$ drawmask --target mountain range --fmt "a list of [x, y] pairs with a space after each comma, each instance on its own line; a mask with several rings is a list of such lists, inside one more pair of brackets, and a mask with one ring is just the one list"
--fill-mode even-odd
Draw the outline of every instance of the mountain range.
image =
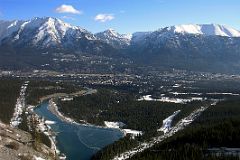
[[[36, 18], [26, 21], [19, 20], [11, 21], [0, 21], [0, 59], [4, 54], [4, 59], [9, 61], [8, 65], [13, 62], [12, 57], [21, 57], [24, 53], [28, 52], [28, 56], [38, 57], [38, 52], [41, 53], [46, 51], [52, 53], [61, 53], [93, 56], [91, 55], [113, 58], [128, 59], [141, 66], [148, 66], [172, 68], [203, 71], [222, 72], [240, 72], [240, 31], [228, 26], [213, 24], [198, 24], [179, 25], [162, 28], [151, 32], [138, 32], [131, 34], [121, 34], [116, 31], [111, 29], [98, 33], [94, 34], [80, 27], [71, 25], [56, 18], [46, 17], [42, 18]], [[1, 68], [6, 68], [5, 65], [0, 65]]]

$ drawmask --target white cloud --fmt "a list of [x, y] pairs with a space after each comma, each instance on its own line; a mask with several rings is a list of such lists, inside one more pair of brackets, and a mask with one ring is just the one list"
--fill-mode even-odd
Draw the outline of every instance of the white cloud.
[[95, 16], [95, 21], [104, 22], [110, 21], [114, 19], [115, 18], [113, 14], [99, 14]]
[[82, 14], [82, 11], [75, 9], [72, 5], [68, 5], [64, 4], [62, 5], [55, 9], [57, 10], [54, 10], [58, 13], [65, 13], [78, 14]]

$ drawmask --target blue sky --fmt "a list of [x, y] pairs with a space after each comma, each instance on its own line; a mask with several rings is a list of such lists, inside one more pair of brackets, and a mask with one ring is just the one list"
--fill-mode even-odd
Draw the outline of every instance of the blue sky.
[[30, 19], [34, 17], [54, 17], [59, 18], [71, 24], [80, 26], [94, 33], [111, 28], [115, 29], [121, 33], [131, 33], [137, 31], [151, 31], [163, 27], [178, 24], [184, 24], [195, 23], [199, 24], [214, 23], [228, 25], [240, 30], [240, 0], [0, 0], [0, 19], [8, 20], [19, 19], [24, 19], [22, 20]]

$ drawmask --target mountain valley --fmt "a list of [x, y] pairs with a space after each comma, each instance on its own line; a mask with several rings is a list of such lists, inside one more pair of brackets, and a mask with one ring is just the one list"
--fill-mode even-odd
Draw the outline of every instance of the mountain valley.
[[[151, 32], [137, 32], [132, 34], [118, 34], [115, 30], [110, 29], [100, 33], [94, 34], [80, 27], [70, 25], [56, 18], [47, 17], [45, 18], [37, 18], [27, 21], [0, 21], [0, 59], [2, 66], [0, 66], [2, 70], [15, 70], [22, 68], [29, 70], [47, 70], [77, 72], [93, 73], [98, 72], [113, 73], [126, 72], [130, 70], [133, 72], [142, 67], [162, 68], [166, 70], [177, 69], [199, 71], [229, 73], [239, 73], [240, 33], [239, 31], [227, 26], [214, 24], [198, 25], [178, 25], [164, 28]], [[16, 59], [18, 63], [13, 63]]]

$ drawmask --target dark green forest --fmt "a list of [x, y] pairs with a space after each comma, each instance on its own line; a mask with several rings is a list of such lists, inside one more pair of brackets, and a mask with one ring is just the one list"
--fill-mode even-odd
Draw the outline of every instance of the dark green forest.
[[208, 159], [212, 160], [223, 159], [239, 159], [239, 157], [228, 156], [217, 156], [211, 153], [208, 149], [215, 148], [220, 148], [224, 147], [231, 148], [240, 148], [240, 100], [231, 100], [227, 101], [221, 102], [216, 106], [212, 106], [208, 109], [192, 124], [184, 130], [179, 132], [174, 136], [169, 138], [162, 143], [158, 144], [151, 148], [130, 158], [132, 160], [176, 160], [188, 160], [192, 159], [197, 160]]
[[[208, 105], [210, 102], [205, 102], [195, 101], [190, 103], [184, 104], [167, 103], [152, 101], [137, 101], [138, 95], [133, 92], [121, 90], [99, 88], [97, 93], [76, 97], [71, 101], [62, 101], [57, 98], [57, 103], [61, 112], [70, 117], [78, 121], [85, 120], [89, 123], [100, 125], [104, 125], [104, 121], [120, 121], [127, 125], [122, 128], [128, 128], [143, 131], [145, 135], [133, 139], [128, 135], [104, 148], [91, 158], [95, 160], [107, 160], [112, 158], [116, 155], [137, 146], [140, 142], [145, 141], [154, 136], [163, 134], [156, 131], [162, 126], [162, 120], [169, 116], [176, 110], [182, 110], [173, 120], [173, 125], [196, 109], [203, 105]], [[204, 160], [202, 159], [211, 160], [238, 160], [239, 158], [232, 156], [217, 156], [211, 153], [209, 149], [216, 148], [240, 148], [240, 99], [236, 97], [220, 102], [215, 106], [211, 106], [204, 112], [190, 125], [185, 129], [177, 133], [173, 136], [145, 151], [136, 155], [129, 159], [136, 160]], [[78, 91], [83, 88], [71, 84], [42, 81], [31, 81], [28, 86], [26, 100], [27, 104], [37, 105], [41, 97], [56, 93], [70, 93]], [[19, 95], [20, 89], [23, 81], [14, 79], [2, 79], [0, 85], [0, 118], [2, 122], [9, 123], [15, 108], [16, 101]], [[19, 128], [31, 133], [36, 142], [35, 144], [39, 143], [43, 143], [50, 147], [51, 145], [50, 140], [43, 134], [38, 132], [34, 129], [29, 131], [26, 118], [23, 113], [23, 123], [20, 124]], [[204, 83], [198, 84], [198, 86], [204, 86]], [[34, 128], [34, 121], [32, 124], [32, 128]], [[234, 93], [234, 88], [231, 89]]]
[[27, 91], [27, 95], [26, 100], [27, 104], [33, 105], [37, 105], [39, 102], [40, 98], [42, 98], [42, 97], [56, 93], [70, 93], [75, 92], [80, 90], [81, 88], [75, 85], [70, 84], [66, 83], [59, 82], [41, 81], [31, 81], [28, 86]]
[[148, 140], [154, 136], [161, 135], [162, 133], [157, 131], [162, 125], [162, 121], [169, 116], [173, 114], [177, 109], [182, 111], [174, 118], [173, 123], [174, 124], [184, 117], [190, 114], [194, 110], [198, 108], [203, 105], [208, 105], [209, 102], [194, 101], [190, 103], [184, 104], [168, 103], [153, 101], [137, 101], [135, 95], [131, 92], [126, 92], [110, 89], [98, 89], [97, 93], [91, 95], [87, 95], [79, 97], [75, 97], [72, 101], [64, 101], [58, 100], [58, 104], [60, 111], [66, 115], [71, 117], [78, 121], [85, 120], [89, 123], [100, 125], [104, 125], [104, 121], [118, 121], [122, 122], [126, 125], [122, 128], [128, 128], [145, 132], [143, 135], [132, 139], [128, 136], [127, 136], [104, 148], [95, 155], [92, 159], [111, 159], [115, 155], [123, 152], [138, 145], [140, 142]]
[[74, 98], [73, 101], [58, 101], [59, 110], [68, 116], [69, 116], [80, 122], [80, 120], [85, 120], [89, 123], [100, 125], [104, 125], [104, 121], [118, 121], [122, 122], [127, 125], [123, 128], [129, 128], [146, 132], [150, 132], [155, 131], [162, 126], [162, 120], [166, 118], [178, 110], [181, 110], [180, 114], [176, 117], [176, 121], [180, 119], [202, 105], [202, 102], [198, 102], [198, 101], [187, 104], [183, 104], [167, 103], [152, 101], [137, 101], [134, 95], [130, 93], [107, 89], [99, 89], [97, 93], [95, 94], [77, 97]]
[[[11, 79], [7, 78], [8, 79], [1, 79], [0, 82], [0, 120], [5, 123], [8, 124], [10, 121], [13, 115], [17, 99], [19, 96], [21, 87], [23, 83], [23, 81], [15, 79]], [[51, 143], [48, 137], [44, 134], [36, 131], [36, 126], [35, 128], [34, 124], [30, 123], [31, 125], [32, 130], [30, 131], [27, 125], [28, 125], [27, 118], [24, 112], [23, 113], [22, 118], [24, 119], [23, 120], [21, 124], [19, 125], [19, 129], [21, 129], [30, 133], [36, 141], [35, 145], [36, 144], [39, 143], [43, 143], [50, 147], [51, 147]]]
[[10, 121], [13, 115], [16, 102], [18, 97], [19, 97], [20, 91], [21, 86], [23, 82], [19, 80], [11, 79], [1, 79], [0, 82], [0, 120], [3, 122], [8, 124]]

